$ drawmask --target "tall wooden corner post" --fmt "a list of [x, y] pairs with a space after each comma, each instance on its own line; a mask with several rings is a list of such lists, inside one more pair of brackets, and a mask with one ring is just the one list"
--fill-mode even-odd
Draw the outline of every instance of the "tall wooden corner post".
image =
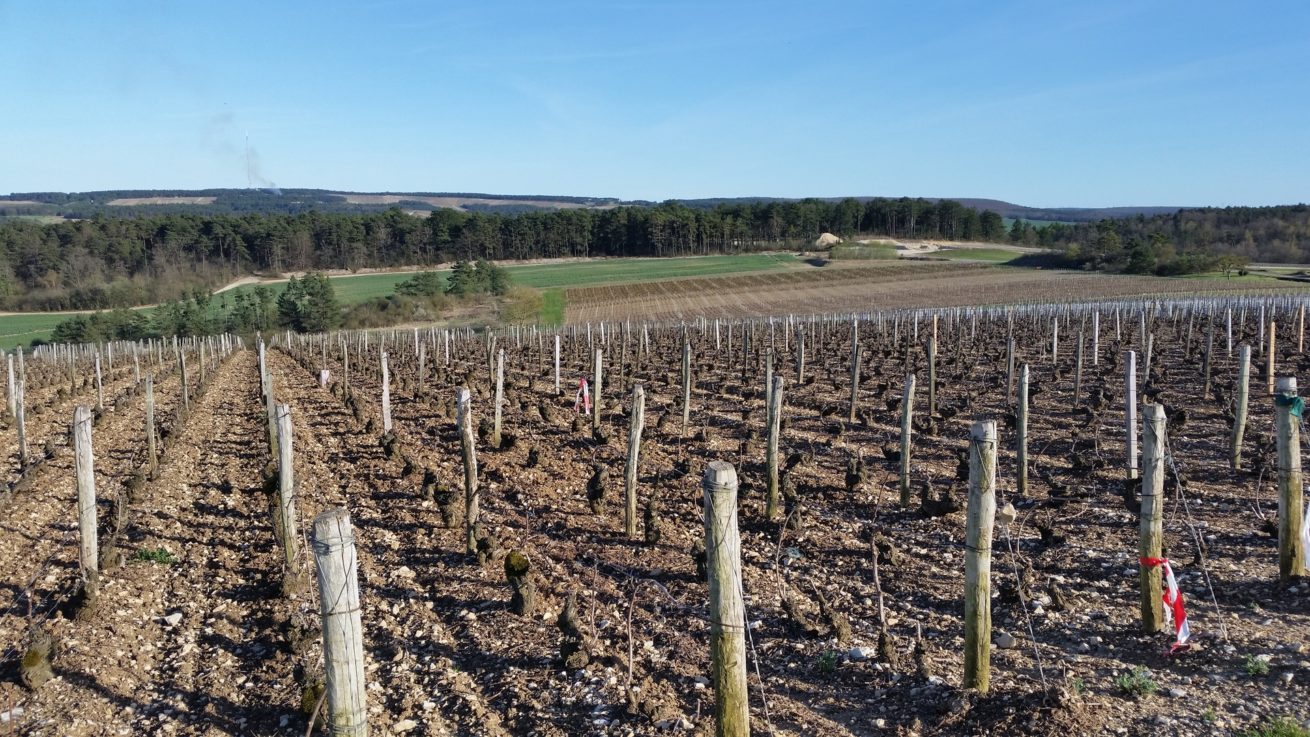
[[1275, 398], [1279, 493], [1279, 580], [1285, 583], [1298, 576], [1306, 576], [1305, 543], [1301, 536], [1303, 521], [1303, 502], [1300, 448], [1300, 422], [1303, 412], [1303, 401], [1299, 395], [1296, 377], [1280, 377], [1277, 381]]
[[723, 460], [709, 463], [703, 477], [705, 544], [707, 557], [712, 675], [715, 697], [715, 737], [749, 737], [750, 727], [746, 673], [745, 614], [743, 602], [737, 504], [738, 479], [734, 467]]
[[996, 428], [994, 420], [973, 424], [970, 435], [970, 471], [967, 514], [965, 577], [965, 641], [963, 686], [987, 693], [990, 681], [990, 640], [991, 636], [990, 585], [991, 551], [996, 504], [995, 490]]

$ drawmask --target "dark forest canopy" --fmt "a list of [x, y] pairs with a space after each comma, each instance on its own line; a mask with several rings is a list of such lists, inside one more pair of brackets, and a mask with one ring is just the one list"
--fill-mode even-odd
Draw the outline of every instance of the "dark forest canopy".
[[1003, 240], [1006, 234], [999, 214], [967, 208], [952, 200], [874, 199], [864, 203], [852, 198], [834, 202], [818, 200], [734, 204], [702, 209], [671, 202], [652, 207], [581, 208], [507, 214], [438, 209], [425, 217], [414, 217], [397, 208], [366, 214], [325, 214], [314, 211], [293, 215], [203, 215], [174, 213], [128, 218], [99, 214], [84, 220], [45, 224], [27, 220], [0, 221], [0, 306], [24, 309], [100, 309], [166, 301], [245, 273], [366, 268], [443, 263], [452, 261], [611, 256], [685, 256], [802, 246], [824, 232], [911, 238]]

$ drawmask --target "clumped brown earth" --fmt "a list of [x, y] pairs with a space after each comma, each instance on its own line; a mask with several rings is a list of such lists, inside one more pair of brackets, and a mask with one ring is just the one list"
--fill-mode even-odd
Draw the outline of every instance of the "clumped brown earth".
[[[1227, 467], [1227, 415], [1236, 368], [1220, 331], [1212, 352], [1214, 392], [1203, 396], [1204, 322], [1181, 313], [1154, 316], [1151, 388], [1173, 417], [1164, 542], [1187, 598], [1196, 647], [1170, 656], [1170, 633], [1142, 634], [1138, 618], [1137, 514], [1123, 496], [1122, 349], [1142, 350], [1126, 313], [1120, 340], [1105, 311], [1096, 366], [1088, 343], [1080, 403], [1074, 401], [1074, 345], [1084, 317], [1073, 312], [1062, 321], [1059, 360], [1051, 361], [1049, 317], [1015, 321], [1019, 358], [1033, 374], [1030, 491], [1016, 495], [1012, 428], [1006, 397], [1006, 320], [940, 320], [937, 415], [927, 418], [926, 319], [861, 323], [862, 373], [856, 420], [849, 423], [851, 328], [848, 322], [807, 324], [806, 382], [796, 383], [796, 336], [757, 322], [744, 358], [740, 323], [731, 339], [691, 325], [694, 383], [690, 428], [681, 428], [680, 331], [652, 330], [646, 351], [639, 330], [607, 332], [602, 437], [573, 413], [573, 387], [591, 364], [586, 330], [565, 335], [562, 396], [555, 395], [550, 338], [500, 336], [507, 357], [503, 447], [479, 439], [482, 557], [465, 554], [459, 442], [454, 426], [454, 386], [471, 388], [475, 423], [490, 420], [492, 401], [486, 338], [460, 339], [447, 366], [438, 334], [420, 383], [410, 332], [388, 337], [394, 438], [382, 434], [378, 334], [366, 350], [351, 336], [348, 390], [339, 341], [328, 345], [329, 387], [319, 388], [321, 345], [280, 346], [269, 354], [275, 397], [292, 411], [299, 528], [325, 508], [345, 505], [356, 528], [370, 714], [374, 734], [489, 735], [712, 734], [705, 582], [697, 570], [696, 543], [702, 536], [700, 475], [709, 460], [730, 460], [739, 471], [744, 584], [752, 646], [750, 680], [753, 733], [785, 735], [1228, 735], [1277, 717], [1310, 718], [1310, 583], [1277, 584], [1277, 543], [1268, 530], [1277, 505], [1263, 360], [1254, 369], [1244, 472]], [[0, 731], [40, 735], [144, 734], [303, 735], [322, 671], [314, 586], [286, 594], [264, 473], [269, 456], [255, 355], [245, 350], [222, 363], [176, 426], [158, 471], [126, 506], [125, 566], [104, 572], [99, 610], [79, 621], [66, 606], [37, 617], [77, 575], [72, 456], [63, 446], [36, 472], [42, 483], [11, 495], [0, 537], [0, 630], [9, 646], [0, 694]], [[994, 545], [992, 687], [988, 695], [962, 689], [964, 485], [958, 467], [971, 422], [999, 420], [999, 496], [1019, 511]], [[781, 452], [789, 477], [785, 523], [764, 520], [764, 350], [772, 346], [787, 398]], [[95, 429], [98, 484], [111, 499], [142, 460], [139, 395], [106, 413]], [[629, 390], [635, 381], [647, 389], [646, 423], [639, 471], [641, 511], [658, 501], [632, 541], [623, 534], [622, 494]], [[898, 506], [895, 450], [903, 376], [920, 378], [912, 507]], [[54, 639], [53, 678], [33, 692], [19, 683], [18, 660], [34, 623]], [[535, 601], [526, 613], [514, 613], [504, 563], [512, 552], [526, 556]], [[585, 657], [562, 660], [559, 616], [571, 601]], [[1281, 328], [1277, 374], [1304, 374], [1310, 363]], [[1234, 315], [1237, 339], [1259, 344], [1254, 315]], [[1154, 692], [1130, 695], [1117, 682], [1136, 668]], [[156, 390], [170, 416], [180, 388], [174, 376]], [[881, 648], [875, 556], [888, 637]], [[67, 417], [85, 390], [50, 411]], [[163, 548], [172, 563], [136, 559]], [[120, 394], [133, 386], [130, 371], [112, 384]]]
[[[1215, 279], [1202, 280], [1120, 275], [943, 262], [905, 260], [853, 265], [834, 262], [815, 269], [730, 276], [653, 281], [630, 285], [571, 288], [566, 291], [568, 323], [580, 323], [607, 320], [656, 320], [796, 315], [888, 309], [956, 307], [1041, 302], [1095, 301], [1124, 297], [1194, 294], [1229, 294], [1252, 291], [1250, 282]], [[1290, 286], [1265, 289], [1264, 293], [1297, 293], [1304, 288]]]

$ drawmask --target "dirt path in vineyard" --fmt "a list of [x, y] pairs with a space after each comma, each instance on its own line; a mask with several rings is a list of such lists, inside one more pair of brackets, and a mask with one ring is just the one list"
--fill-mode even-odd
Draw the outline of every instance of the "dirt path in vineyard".
[[488, 708], [480, 686], [459, 661], [457, 639], [446, 629], [433, 606], [436, 592], [419, 583], [417, 569], [447, 555], [430, 535], [432, 510], [415, 509], [416, 489], [402, 489], [397, 461], [384, 458], [376, 435], [365, 434], [339, 400], [316, 385], [309, 373], [280, 351], [268, 354], [278, 401], [287, 403], [292, 410], [299, 505], [304, 527], [309, 528], [314, 515], [332, 506], [345, 505], [355, 526], [371, 724], [381, 734], [407, 720], [414, 723], [409, 735], [505, 734], [499, 714]]
[[[244, 351], [219, 370], [204, 396], [193, 402], [192, 417], [132, 512], [127, 556], [135, 550], [169, 550], [178, 561], [171, 565], [130, 561], [123, 569], [106, 573], [99, 613], [87, 622], [52, 619], [51, 630], [59, 644], [57, 677], [27, 702], [19, 723], [33, 735], [172, 734], [217, 735], [273, 734], [299, 703], [290, 661], [274, 633], [274, 621], [294, 604], [278, 598], [279, 565], [258, 472], [266, 457], [253, 354]], [[97, 428], [97, 437], [114, 442], [113, 427]], [[6, 689], [5, 698], [25, 698], [25, 693]], [[170, 614], [182, 616], [175, 626], [163, 619]]]

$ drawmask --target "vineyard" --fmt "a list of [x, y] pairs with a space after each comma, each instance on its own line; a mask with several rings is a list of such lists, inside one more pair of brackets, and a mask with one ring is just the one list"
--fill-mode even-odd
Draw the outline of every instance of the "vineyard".
[[[1, 411], [5, 521], [0, 527], [1, 735], [288, 735], [331, 734], [486, 735], [1244, 735], [1310, 720], [1310, 603], [1300, 485], [1300, 401], [1281, 377], [1306, 377], [1305, 294], [1148, 298], [1136, 279], [1001, 270], [960, 264], [857, 267], [568, 290], [568, 329], [422, 330], [45, 347], [10, 360], [9, 409]], [[1166, 569], [1176, 578], [1191, 637], [1179, 627]], [[1017, 292], [1030, 305], [970, 307]], [[832, 314], [855, 299], [869, 312]], [[936, 306], [914, 306], [927, 288]]]
[[[654, 280], [636, 284], [568, 288], [566, 292], [568, 323], [610, 320], [689, 320], [719, 317], [747, 318], [765, 315], [817, 314], [849, 311], [851, 304], [881, 310], [1068, 301], [1094, 301], [1117, 297], [1147, 297], [1152, 295], [1249, 292], [1254, 285], [1241, 280], [1213, 280], [1203, 283], [1192, 280], [1020, 268], [998, 268], [991, 265], [902, 260], [870, 265], [829, 265], [820, 269], [764, 272], [729, 276]], [[1267, 281], [1268, 293], [1296, 293], [1298, 287]]]

